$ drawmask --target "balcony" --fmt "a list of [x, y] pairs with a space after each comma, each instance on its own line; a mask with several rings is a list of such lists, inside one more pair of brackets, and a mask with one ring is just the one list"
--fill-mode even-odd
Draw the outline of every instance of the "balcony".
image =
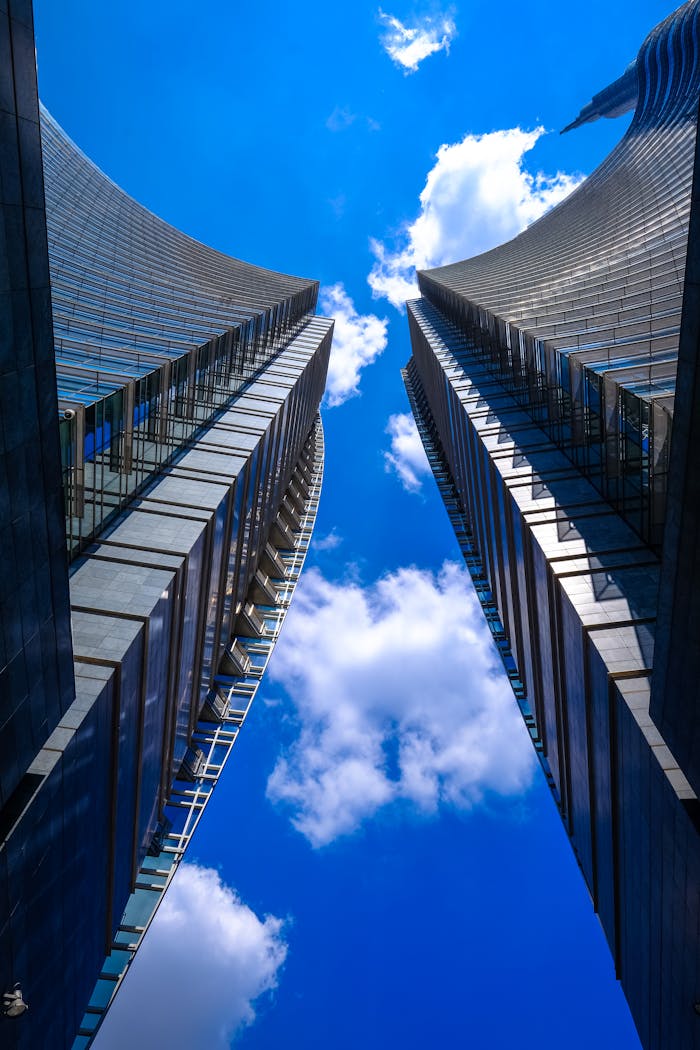
[[231, 675], [244, 675], [248, 673], [251, 665], [251, 660], [246, 650], [237, 639], [225, 652], [221, 663], [220, 670], [222, 674]]
[[301, 519], [298, 512], [289, 496], [286, 493], [280, 504], [280, 510], [286, 518], [291, 528], [295, 530], [299, 530], [301, 523]]
[[304, 494], [307, 499], [309, 497], [312, 484], [312, 477], [311, 472], [303, 463], [298, 463], [293, 474], [293, 480]]
[[279, 600], [278, 591], [273, 581], [262, 569], [258, 569], [251, 583], [249, 592], [253, 598], [255, 602], [266, 605], [276, 605]]
[[[253, 602], [247, 602], [237, 617], [235, 628], [236, 634], [245, 637], [252, 638], [264, 636], [267, 632], [264, 620], [260, 615]], [[239, 642], [234, 644], [238, 646]]]
[[287, 568], [279, 553], [272, 544], [267, 543], [261, 559], [261, 566], [270, 576], [281, 579], [285, 578], [287, 574]]
[[165, 846], [168, 835], [172, 828], [172, 822], [167, 817], [163, 817], [157, 827], [147, 851], [149, 856], [154, 857], [158, 857], [162, 852]]
[[204, 773], [206, 766], [206, 759], [202, 750], [195, 746], [191, 746], [187, 751], [182, 761], [178, 775], [178, 779], [190, 782], [194, 782]]
[[299, 486], [295, 482], [293, 478], [288, 487], [286, 495], [290, 498], [300, 515], [303, 515], [305, 510], [305, 506], [308, 496], [304, 494]]
[[271, 530], [271, 537], [276, 547], [284, 549], [292, 549], [295, 545], [294, 533], [281, 513], [278, 513]]
[[206, 723], [221, 724], [224, 722], [228, 714], [228, 704], [227, 695], [211, 690], [205, 700], [199, 717], [201, 721]]

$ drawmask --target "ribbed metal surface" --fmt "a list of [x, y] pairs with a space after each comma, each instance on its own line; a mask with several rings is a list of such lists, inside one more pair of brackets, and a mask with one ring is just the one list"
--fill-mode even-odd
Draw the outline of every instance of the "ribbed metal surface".
[[658, 548], [663, 536], [667, 474], [700, 85], [700, 3], [691, 0], [657, 27], [646, 40], [637, 58], [638, 106], [628, 133], [604, 163], [567, 200], [510, 243], [467, 261], [419, 274], [421, 294], [476, 339], [503, 382], [526, 404], [536, 419], [646, 540]]
[[41, 113], [53, 313], [68, 547], [71, 557], [79, 553], [129, 501], [267, 363], [298, 333], [314, 312], [318, 283], [266, 270], [226, 256], [195, 241], [153, 215], [117, 187], [74, 145], [44, 108]]
[[[315, 309], [318, 282], [287, 276], [228, 257], [184, 235], [148, 211], [116, 186], [75, 145], [42, 107], [42, 139], [46, 177], [46, 203], [60, 399], [100, 397], [97, 373], [103, 369], [108, 379], [110, 349], [158, 354], [170, 359], [233, 329], [244, 342], [257, 341], [256, 352], [270, 354], [290, 328]], [[93, 380], [94, 388], [79, 389], [67, 367], [76, 363]], [[89, 355], [100, 351], [102, 359], [93, 361]], [[134, 369], [127, 374], [141, 374], [135, 360]], [[122, 369], [127, 358], [118, 358]]]

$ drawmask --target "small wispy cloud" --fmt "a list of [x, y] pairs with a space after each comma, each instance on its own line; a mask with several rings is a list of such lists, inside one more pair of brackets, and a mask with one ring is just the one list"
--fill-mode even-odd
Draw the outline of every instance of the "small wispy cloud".
[[441, 145], [419, 198], [419, 215], [400, 230], [391, 248], [374, 238], [369, 242], [376, 261], [368, 278], [374, 296], [387, 298], [397, 309], [403, 309], [404, 300], [417, 297], [416, 271], [465, 259], [490, 249], [512, 238], [571, 193], [582, 180], [582, 176], [558, 172], [551, 176], [540, 172], [532, 174], [526, 170], [524, 158], [546, 131], [542, 126], [530, 131], [518, 127], [479, 135], [468, 134], [458, 143]]
[[343, 543], [343, 538], [334, 527], [326, 536], [317, 538], [312, 541], [312, 546], [316, 551], [327, 552], [332, 551], [338, 548]]
[[359, 386], [362, 370], [373, 363], [383, 353], [388, 341], [388, 321], [373, 314], [361, 315], [341, 282], [321, 290], [320, 307], [324, 315], [335, 319], [335, 324], [324, 403], [329, 407], [335, 407], [360, 394]]
[[394, 63], [407, 74], [415, 72], [422, 61], [431, 55], [441, 51], [449, 52], [449, 47], [457, 32], [452, 10], [434, 17], [426, 16], [410, 25], [404, 24], [396, 17], [386, 13], [380, 9], [378, 18], [383, 29], [380, 39], [385, 50]]
[[333, 111], [326, 120], [326, 127], [331, 131], [336, 132], [344, 130], [351, 126], [357, 120], [357, 115], [347, 107], [336, 106]]
[[371, 116], [358, 114], [354, 112], [347, 106], [341, 106], [337, 105], [325, 121], [326, 128], [332, 132], [339, 132], [344, 131], [356, 124], [360, 127], [364, 127], [371, 132], [375, 132], [381, 130], [381, 125], [376, 119]]
[[467, 812], [494, 795], [516, 797], [529, 790], [535, 758], [507, 679], [502, 669], [465, 567], [448, 561], [437, 575], [412, 567], [402, 568], [367, 586], [352, 580], [332, 582], [315, 569], [305, 572], [269, 669], [273, 682], [283, 684], [294, 705], [299, 735], [279, 758], [268, 782], [268, 797], [288, 809], [294, 826], [317, 848], [354, 831], [381, 810], [396, 803], [430, 816], [445, 807]]
[[[159, 911], [97, 1037], [95, 1050], [120, 1050], [124, 1047], [178, 1047], [190, 1050], [228, 1050], [236, 1033], [255, 1022], [254, 1000], [276, 988], [278, 975], [288, 953], [282, 921], [273, 917], [258, 918], [222, 880], [217, 870], [184, 863], [176, 874]], [[193, 946], [196, 946], [196, 961], [193, 965]]]
[[422, 478], [430, 473], [430, 467], [414, 418], [408, 414], [396, 414], [390, 416], [385, 432], [391, 436], [391, 451], [384, 452], [385, 468], [388, 473], [395, 473], [406, 491], [417, 494], [422, 489]]
[[327, 199], [327, 202], [336, 219], [339, 220], [344, 216], [347, 204], [347, 198], [344, 193], [340, 193], [336, 197]]

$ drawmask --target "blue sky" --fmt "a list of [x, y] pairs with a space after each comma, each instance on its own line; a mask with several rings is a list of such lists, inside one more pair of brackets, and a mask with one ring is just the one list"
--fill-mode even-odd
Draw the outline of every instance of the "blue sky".
[[[124, 1045], [219, 1050], [230, 1043], [255, 1050], [462, 1047], [473, 1049], [554, 1047], [635, 1050], [639, 1046], [603, 937], [552, 802], [537, 772], [459, 561], [459, 552], [411, 427], [399, 371], [411, 352], [401, 300], [413, 267], [464, 257], [514, 234], [594, 168], [625, 130], [626, 117], [558, 135], [590, 97], [622, 72], [650, 28], [670, 12], [669, 2], [592, 0], [585, 5], [472, 1], [450, 6], [369, 2], [247, 5], [211, 0], [124, 5], [108, 0], [34, 0], [40, 86], [44, 103], [85, 152], [134, 197], [195, 238], [252, 262], [321, 280], [324, 307], [339, 318], [325, 421], [328, 460], [315, 549], [262, 692], [192, 848], [192, 855], [99, 1038], [100, 1050]], [[196, 969], [190, 951], [195, 943], [203, 949]]]

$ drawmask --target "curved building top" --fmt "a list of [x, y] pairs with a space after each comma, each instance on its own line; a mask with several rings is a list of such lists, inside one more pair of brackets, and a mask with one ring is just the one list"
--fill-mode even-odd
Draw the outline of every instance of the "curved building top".
[[686, 238], [698, 99], [700, 93], [699, 36], [700, 2], [690, 0], [649, 34], [636, 59], [637, 101], [635, 116], [625, 136], [601, 166], [567, 199], [511, 241], [474, 258], [419, 273], [420, 290], [427, 295], [438, 284], [513, 318], [527, 319], [530, 305], [555, 311], [558, 291], [563, 288], [568, 299], [574, 296], [569, 284], [573, 276], [598, 270], [600, 284], [606, 284], [612, 253], [619, 258], [654, 254], [660, 240], [666, 242], [676, 229]]
[[318, 282], [277, 273], [236, 260], [193, 240], [148, 211], [116, 186], [77, 148], [43, 107], [41, 117], [51, 289], [68, 547], [72, 555], [78, 554], [127, 503], [274, 357], [309, 323], [317, 302]]
[[[635, 84], [628, 71], [612, 88], [596, 97], [574, 124], [624, 108], [624, 99], [636, 98], [636, 111], [626, 135], [599, 168], [567, 199], [510, 242], [469, 260], [418, 273], [421, 294], [459, 327], [473, 332], [542, 420], [585, 470], [590, 466], [603, 491], [615, 504], [621, 466], [620, 435], [636, 426], [641, 463], [640, 484], [648, 490], [639, 530], [654, 545], [661, 540], [663, 505], [679, 337], [700, 90], [700, 0], [689, 0], [648, 34], [634, 65]], [[604, 442], [608, 454], [591, 458], [578, 452]]]
[[[318, 283], [274, 272], [229, 257], [190, 238], [148, 211], [107, 178], [71, 141], [43, 106], [41, 112], [53, 313], [60, 403], [65, 406], [74, 399], [86, 403], [101, 397], [100, 380], [121, 371], [135, 376], [152, 367], [152, 354], [172, 359], [231, 331], [239, 342], [255, 344], [256, 357], [272, 353], [279, 339], [315, 308]], [[144, 363], [138, 359], [139, 352], [148, 356]]]

